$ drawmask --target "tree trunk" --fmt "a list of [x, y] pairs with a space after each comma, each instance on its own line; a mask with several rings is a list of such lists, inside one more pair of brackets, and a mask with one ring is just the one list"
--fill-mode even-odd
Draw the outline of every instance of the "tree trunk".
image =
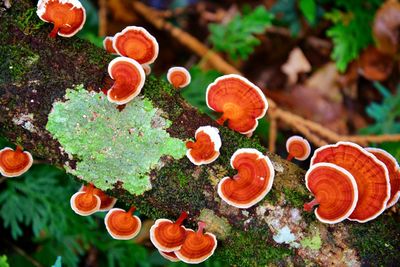
[[[77, 154], [71, 152], [71, 144], [65, 140], [71, 132], [47, 125], [54, 102], [61, 107], [68, 87], [72, 89], [81, 84], [88, 91], [97, 92], [108, 83], [107, 66], [113, 57], [90, 44], [77, 38], [47, 37], [53, 25], [43, 23], [37, 18], [35, 4], [27, 0], [21, 0], [14, 3], [11, 9], [0, 9], [1, 34], [0, 39], [0, 133], [33, 153], [36, 158], [42, 158], [56, 165], [63, 166], [83, 180], [94, 182], [96, 186], [105, 189], [128, 206], [135, 205], [141, 213], [154, 219], [165, 217], [175, 220], [183, 210], [189, 211], [189, 225], [193, 227], [198, 220], [206, 221], [206, 230], [216, 234], [219, 240], [216, 256], [228, 264], [238, 266], [306, 264], [357, 266], [364, 262], [369, 263], [394, 264], [400, 261], [398, 251], [400, 230], [398, 222], [387, 212], [376, 220], [365, 224], [359, 224], [347, 221], [333, 225], [319, 223], [313, 214], [302, 212], [302, 205], [311, 198], [303, 183], [304, 171], [294, 164], [266, 151], [256, 138], [248, 138], [219, 126], [211, 119], [188, 105], [170, 85], [158, 78], [148, 77], [138, 101], [139, 106], [149, 99], [151, 104], [150, 110], [160, 124], [170, 121], [171, 125], [151, 126], [161, 132], [165, 130], [170, 136], [165, 140], [177, 140], [181, 146], [187, 139], [193, 139], [196, 129], [201, 126], [211, 125], [219, 128], [223, 144], [220, 157], [215, 163], [196, 167], [183, 155], [158, 158], [159, 164], [148, 169], [141, 179], [150, 179], [152, 189], [137, 196], [132, 188], [127, 188], [128, 180], [115, 180], [109, 185], [104, 171], [91, 164], [95, 178], [89, 178], [77, 170], [86, 159], [79, 156], [90, 148], [80, 147]], [[273, 188], [263, 201], [251, 208], [244, 210], [231, 207], [221, 200], [216, 192], [216, 185], [222, 177], [234, 174], [229, 162], [231, 156], [237, 148], [255, 148], [268, 155], [273, 163], [276, 173]], [[102, 134], [100, 130], [92, 139], [87, 135], [78, 137], [87, 138], [97, 145], [105, 141], [96, 136]], [[128, 105], [122, 112], [144, 112]], [[146, 137], [147, 131], [137, 133], [135, 138]], [[73, 113], [68, 113], [72, 120], [77, 119]], [[92, 94], [101, 98], [102, 93]], [[86, 95], [78, 90], [79, 95]]]

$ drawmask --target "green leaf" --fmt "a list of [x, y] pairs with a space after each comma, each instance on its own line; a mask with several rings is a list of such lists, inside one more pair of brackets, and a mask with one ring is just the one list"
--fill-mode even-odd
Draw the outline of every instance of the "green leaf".
[[317, 6], [315, 2], [315, 0], [300, 0], [299, 5], [299, 7], [304, 16], [310, 24], [314, 24], [316, 19], [317, 11]]
[[53, 267], [62, 267], [62, 257], [60, 256], [58, 256], [55, 263], [53, 263], [55, 264], [51, 266]]
[[197, 66], [195, 66], [190, 69], [191, 78], [191, 82], [188, 87], [181, 91], [181, 96], [192, 105], [198, 109], [202, 112], [212, 116], [213, 112], [207, 107], [206, 102], [206, 90], [209, 84], [213, 82], [217, 78], [222, 75], [220, 73], [214, 70], [207, 71], [203, 71]]
[[366, 1], [354, 0], [356, 1], [345, 1], [341, 0], [335, 2], [336, 8], [325, 14], [325, 18], [331, 21], [333, 24], [326, 32], [327, 36], [332, 39], [334, 46], [331, 55], [332, 59], [336, 62], [337, 69], [342, 72], [346, 70], [349, 63], [358, 57], [361, 51], [369, 45], [373, 43], [373, 39], [371, 31], [371, 26], [376, 10], [379, 6], [380, 0]]
[[209, 39], [217, 51], [226, 52], [233, 60], [242, 59], [247, 59], [250, 54], [254, 51], [254, 47], [260, 44], [260, 41], [253, 35], [263, 33], [267, 27], [271, 25], [273, 15], [262, 6], [249, 13], [244, 15], [236, 15], [227, 25], [217, 24], [209, 24], [209, 28], [210, 34]]
[[1, 257], [0, 255], [0, 267], [10, 267], [7, 260], [7, 256], [6, 255], [2, 255]]
[[383, 99], [382, 103], [377, 103], [373, 102], [366, 108], [366, 112], [369, 116], [375, 120], [374, 124], [360, 130], [360, 132], [364, 134], [389, 134], [400, 133], [400, 85], [398, 86], [396, 95], [392, 95], [389, 90], [379, 83], [375, 81], [374, 85], [377, 89], [382, 95]]
[[297, 0], [278, 0], [275, 5], [272, 6], [271, 11], [277, 19], [277, 20], [273, 22], [275, 23], [282, 26], [289, 27], [290, 32], [293, 36], [297, 36], [299, 33], [301, 29], [301, 23], [297, 8]]

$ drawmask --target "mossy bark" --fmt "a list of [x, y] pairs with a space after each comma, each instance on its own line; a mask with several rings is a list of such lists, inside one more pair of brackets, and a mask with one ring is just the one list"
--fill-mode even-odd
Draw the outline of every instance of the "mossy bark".
[[[136, 205], [140, 212], [154, 219], [162, 217], [176, 218], [183, 209], [190, 212], [189, 226], [193, 226], [199, 217], [208, 223], [208, 229], [219, 236], [219, 245], [215, 255], [231, 265], [243, 266], [302, 264], [330, 265], [335, 264], [359, 265], [363, 262], [389, 265], [400, 261], [397, 251], [400, 240], [399, 219], [385, 214], [375, 221], [363, 225], [347, 222], [334, 225], [322, 224], [315, 220], [315, 215], [302, 212], [302, 204], [310, 197], [303, 183], [304, 171], [295, 165], [269, 152], [255, 139], [250, 139], [224, 128], [219, 127], [223, 142], [220, 158], [214, 163], [206, 166], [196, 167], [188, 159], [168, 160], [163, 168], [151, 173], [152, 190], [140, 196], [129, 195], [119, 183], [110, 193], [129, 205]], [[0, 9], [0, 133], [30, 151], [38, 158], [42, 158], [61, 167], [69, 158], [59, 150], [61, 146], [45, 129], [53, 103], [63, 99], [66, 90], [82, 83], [87, 90], [97, 91], [107, 83], [106, 67], [112, 56], [84, 41], [74, 38], [48, 38], [51, 24], [43, 24], [36, 16], [33, 2], [26, 0], [16, 1], [10, 10]], [[240, 210], [224, 204], [216, 193], [216, 183], [223, 177], [234, 173], [229, 164], [230, 157], [237, 148], [255, 148], [267, 154], [273, 162], [276, 172], [273, 189], [260, 204], [246, 210]], [[170, 85], [155, 77], [148, 77], [142, 94], [163, 111], [163, 115], [173, 122], [167, 131], [171, 136], [184, 140], [193, 138], [196, 128], [206, 125], [218, 126], [208, 117], [189, 106]], [[363, 235], [363, 231], [369, 233], [373, 230], [374, 238]], [[284, 235], [286, 227], [290, 231], [288, 236]]]

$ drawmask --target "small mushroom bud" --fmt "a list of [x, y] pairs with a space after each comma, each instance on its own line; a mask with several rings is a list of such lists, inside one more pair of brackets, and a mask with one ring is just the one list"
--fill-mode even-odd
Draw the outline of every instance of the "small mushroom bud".
[[174, 251], [179, 250], [183, 243], [186, 237], [187, 231], [185, 227], [181, 225], [183, 221], [187, 218], [188, 214], [186, 212], [182, 212], [180, 216], [176, 222], [173, 222], [167, 219], [160, 219], [156, 220], [155, 224], [151, 227], [150, 232], [150, 239], [154, 246], [159, 250], [165, 252], [170, 252]]
[[309, 156], [311, 152], [311, 148], [309, 143], [307, 140], [300, 136], [292, 136], [287, 140], [286, 145], [286, 149], [288, 153], [287, 160], [290, 161], [294, 158], [301, 161], [306, 160]]
[[123, 240], [129, 240], [133, 238], [140, 232], [141, 226], [141, 222], [140, 218], [134, 215], [133, 214], [136, 209], [135, 207], [131, 207], [127, 213], [125, 210], [118, 208], [114, 208], [110, 210], [107, 214], [105, 218], [105, 224], [108, 232], [114, 239]]
[[172, 67], [168, 70], [167, 75], [167, 79], [169, 83], [173, 85], [174, 88], [178, 89], [183, 88], [190, 84], [191, 80], [191, 76], [189, 72], [183, 67]]
[[118, 55], [118, 54], [113, 47], [113, 37], [111, 36], [106, 36], [103, 41], [103, 47], [107, 52], [111, 54]]
[[[106, 211], [110, 210], [114, 206], [117, 201], [117, 199], [109, 196], [99, 189], [95, 187], [93, 191], [95, 195], [96, 195], [100, 198], [101, 202], [100, 209], [99, 207], [99, 211]], [[80, 189], [79, 191], [81, 192], [85, 192], [89, 190], [90, 188], [90, 186], [85, 186], [83, 185]]]
[[89, 184], [87, 187], [86, 191], [79, 191], [72, 196], [70, 200], [70, 204], [73, 211], [78, 214], [82, 216], [88, 216], [100, 210], [101, 202], [100, 197], [95, 194], [95, 189], [93, 184]]
[[182, 246], [179, 250], [175, 252], [176, 256], [181, 260], [186, 263], [195, 264], [203, 262], [212, 256], [217, 246], [217, 240], [215, 235], [209, 232], [203, 233], [205, 226], [206, 226], [204, 222], [198, 222], [198, 231], [196, 232], [190, 229]]
[[33, 163], [32, 155], [28, 152], [23, 150], [22, 146], [17, 146], [15, 152], [12, 148], [6, 147], [0, 150], [0, 172], [2, 176], [9, 177], [16, 177], [21, 175], [30, 169]]

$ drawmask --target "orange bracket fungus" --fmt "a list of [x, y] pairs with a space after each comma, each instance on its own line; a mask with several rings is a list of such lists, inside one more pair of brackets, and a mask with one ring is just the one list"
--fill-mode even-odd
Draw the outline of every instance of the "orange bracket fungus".
[[190, 84], [191, 80], [191, 76], [189, 72], [183, 67], [172, 67], [168, 70], [167, 75], [167, 79], [171, 85], [172, 84], [174, 87], [175, 88], [181, 88], [185, 87]]
[[218, 129], [214, 127], [210, 126], [202, 126], [197, 129], [195, 134], [196, 142], [190, 141], [186, 142], [186, 146], [188, 149], [186, 154], [189, 159], [193, 164], [197, 165], [208, 164], [216, 160], [220, 156], [219, 150], [222, 144]]
[[175, 223], [167, 219], [160, 219], [156, 220], [155, 224], [151, 227], [150, 232], [150, 239], [154, 246], [159, 250], [165, 252], [172, 252], [180, 249], [186, 237], [187, 231], [185, 227], [181, 225], [183, 221], [187, 218], [188, 214], [183, 211], [178, 219]]
[[387, 203], [387, 208], [388, 208], [396, 204], [400, 197], [400, 168], [398, 163], [396, 159], [390, 154], [384, 150], [377, 148], [365, 148], [367, 151], [371, 153], [379, 159], [377, 160], [379, 160], [385, 164], [388, 170], [391, 189], [391, 192], [390, 197]]
[[94, 184], [90, 184], [86, 187], [86, 191], [79, 191], [73, 195], [72, 196], [70, 200], [70, 204], [73, 211], [78, 214], [82, 216], [88, 216], [98, 211], [99, 211], [101, 205], [101, 201], [100, 197], [95, 194], [95, 187], [92, 185]]
[[268, 108], [268, 103], [266, 98], [260, 88], [259, 88], [245, 78], [235, 74], [228, 75], [225, 75], [218, 78], [208, 86], [206, 94], [206, 101], [209, 108], [223, 115], [216, 121], [222, 125], [226, 121], [228, 121], [228, 127], [231, 129], [243, 134], [251, 135], [258, 125], [258, 119], [264, 117]]
[[288, 153], [287, 160], [290, 161], [294, 158], [301, 161], [306, 160], [309, 156], [311, 152], [311, 148], [309, 143], [307, 140], [300, 136], [292, 136], [287, 140], [286, 145], [286, 149]]
[[154, 62], [158, 56], [159, 48], [158, 44], [156, 40], [147, 30], [142, 27], [132, 26], [127, 26], [123, 31], [116, 34], [113, 39], [113, 46], [119, 55], [128, 57], [134, 59], [141, 64], [150, 64]]
[[32, 155], [28, 152], [23, 150], [22, 146], [17, 146], [15, 152], [12, 148], [6, 147], [0, 150], [0, 172], [2, 176], [9, 177], [16, 177], [21, 175], [27, 171], [32, 166], [33, 162]]
[[139, 94], [145, 82], [145, 74], [143, 69], [139, 63], [134, 60], [130, 58], [124, 57], [119, 57], [114, 59], [109, 63], [108, 68], [108, 72], [111, 78], [115, 81], [113, 85], [107, 92], [107, 96], [109, 101], [116, 104], [121, 105], [126, 104]]
[[114, 239], [123, 240], [128, 240], [134, 238], [139, 232], [141, 228], [141, 222], [140, 218], [134, 215], [133, 214], [136, 209], [135, 207], [131, 207], [127, 213], [125, 210], [118, 208], [114, 208], [110, 210], [107, 214], [105, 218], [105, 224], [108, 232]]
[[55, 24], [49, 36], [55, 38], [57, 34], [64, 37], [71, 37], [83, 28], [86, 18], [86, 12], [84, 8], [81, 3], [77, 0], [39, 0], [37, 6], [37, 14], [41, 20]]
[[172, 262], [178, 262], [180, 261], [178, 257], [176, 256], [175, 252], [164, 252], [159, 250], [160, 255], [166, 259]]
[[108, 53], [118, 55], [118, 54], [113, 47], [113, 37], [111, 36], [106, 36], [103, 41], [103, 46], [104, 48]]
[[[96, 195], [100, 198], [101, 204], [99, 210], [100, 211], [107, 211], [114, 207], [114, 206], [117, 201], [117, 199], [109, 196], [99, 189], [95, 187], [93, 191], [95, 195]], [[82, 186], [79, 191], [83, 192], [87, 192], [90, 187], [82, 185]]]
[[231, 166], [239, 172], [232, 177], [226, 177], [221, 180], [218, 185], [218, 194], [227, 203], [238, 208], [248, 208], [254, 205], [263, 199], [267, 193], [271, 190], [275, 174], [275, 171], [269, 158], [257, 150], [255, 149], [243, 148], [245, 149], [239, 149], [231, 156]]
[[193, 230], [189, 229], [185, 240], [182, 246], [179, 250], [175, 252], [176, 256], [185, 263], [194, 264], [200, 263], [212, 256], [217, 246], [217, 240], [215, 235], [209, 232], [203, 233], [205, 227], [205, 223], [200, 221], [198, 224], [198, 231], [194, 232]]
[[348, 219], [362, 223], [372, 220], [381, 214], [386, 208], [386, 204], [390, 196], [390, 185], [387, 167], [373, 155], [358, 145], [350, 142], [338, 142], [337, 144], [324, 146], [317, 149], [314, 154], [311, 160], [311, 165], [322, 162], [332, 163], [345, 169], [352, 174], [356, 181], [358, 189], [358, 202], [353, 212]]
[[319, 205], [315, 210], [316, 217], [322, 222], [332, 224], [340, 222], [348, 218], [355, 208], [358, 200], [358, 191], [356, 182], [353, 176], [348, 171], [343, 168], [330, 163], [319, 163], [312, 166], [307, 172], [305, 178], [305, 182], [308, 189], [316, 197], [311, 202], [304, 204], [304, 209], [307, 211], [311, 211], [314, 205]]

